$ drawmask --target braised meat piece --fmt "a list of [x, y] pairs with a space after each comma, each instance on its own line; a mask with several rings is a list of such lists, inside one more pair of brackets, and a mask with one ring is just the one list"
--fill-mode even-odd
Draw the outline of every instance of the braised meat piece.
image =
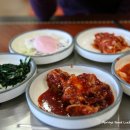
[[97, 85], [100, 85], [101, 83], [94, 74], [88, 74], [84, 73], [82, 74], [77, 76], [73, 75], [71, 75], [68, 81], [65, 90], [64, 88], [63, 97], [62, 95], [63, 100], [70, 103], [70, 104], [81, 103], [86, 103], [86, 98], [85, 100], [86, 95], [88, 95], [90, 93], [91, 89], [97, 88]]
[[[48, 95], [53, 95], [47, 102], [54, 105], [52, 108], [55, 106], [56, 102], [61, 104], [60, 107], [61, 108], [60, 112], [63, 112], [65, 108], [65, 113], [68, 115], [73, 116], [86, 115], [94, 113], [104, 109], [113, 103], [114, 99], [114, 97], [109, 85], [100, 81], [94, 74], [90, 74], [84, 73], [77, 76], [73, 74], [70, 75], [70, 74], [59, 69], [57, 69], [50, 71], [47, 75], [47, 81], [49, 88], [49, 89], [46, 94], [51, 93], [53, 93]], [[54, 99], [58, 99], [58, 101], [55, 101], [54, 103]], [[59, 111], [59, 107], [55, 109]], [[46, 98], [45, 102], [47, 100]]]
[[81, 81], [82, 85], [86, 87], [86, 89], [91, 87], [95, 87], [93, 86], [97, 85], [101, 84], [101, 81], [98, 79], [97, 79], [96, 75], [92, 74], [88, 74], [84, 73], [82, 74], [81, 74], [77, 76], [80, 81]]
[[73, 75], [72, 74], [68, 81], [66, 86], [63, 92], [62, 99], [63, 101], [69, 104], [79, 104], [85, 102], [85, 100], [83, 96], [82, 95], [84, 92], [84, 87], [81, 82], [79, 78], [77, 76]]
[[70, 77], [70, 75], [66, 72], [63, 71], [59, 69], [55, 69], [51, 71], [47, 74], [47, 83], [49, 87], [50, 88], [51, 88], [53, 92], [55, 92], [59, 94], [61, 94], [63, 89], [66, 85], [67, 82]]
[[[110, 89], [109, 85], [106, 84], [102, 82], [98, 79], [97, 78], [94, 74], [88, 74], [84, 73], [78, 76], [72, 75], [69, 79], [67, 83], [67, 87], [65, 88], [62, 96], [62, 100], [65, 102], [66, 102], [71, 105], [75, 105], [72, 108], [77, 110], [79, 106], [79, 111], [80, 109], [79, 104], [85, 105], [84, 106], [86, 111], [87, 111], [87, 107], [88, 109], [91, 105], [92, 108], [95, 106], [96, 108], [96, 110], [101, 110], [105, 108], [111, 104], [112, 104], [113, 100], [113, 95], [111, 90]], [[91, 113], [93, 110], [95, 109], [92, 109], [91, 108]], [[69, 112], [70, 109], [66, 110]], [[88, 107], [86, 106], [90, 106]], [[110, 99], [112, 100], [109, 100]]]
[[71, 105], [67, 106], [66, 110], [70, 115], [71, 116], [76, 116], [87, 115], [98, 112], [99, 111], [99, 107], [96, 107], [87, 105], [77, 104], [73, 104], [75, 105]]

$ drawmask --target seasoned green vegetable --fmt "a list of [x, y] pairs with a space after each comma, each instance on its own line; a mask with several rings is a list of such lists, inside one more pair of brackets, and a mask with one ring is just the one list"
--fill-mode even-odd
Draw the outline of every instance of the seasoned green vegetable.
[[22, 82], [27, 76], [27, 75], [30, 71], [30, 60], [31, 60], [30, 58], [26, 58], [24, 61], [20, 60], [20, 64], [19, 65], [9, 64], [4, 64], [0, 65], [0, 85], [3, 87], [7, 88], [9, 86], [13, 86], [17, 84], [18, 83]]

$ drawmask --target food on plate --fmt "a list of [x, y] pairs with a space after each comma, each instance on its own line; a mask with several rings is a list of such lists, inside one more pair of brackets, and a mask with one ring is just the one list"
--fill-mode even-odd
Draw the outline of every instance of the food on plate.
[[93, 45], [95, 48], [100, 50], [102, 52], [100, 53], [110, 54], [114, 54], [123, 50], [127, 48], [129, 48], [128, 44], [122, 36], [116, 36], [113, 32], [112, 34], [110, 33], [105, 32], [105, 33], [100, 32], [102, 33], [97, 33], [96, 32], [94, 41]]
[[130, 84], [130, 63], [127, 64], [123, 66], [123, 67], [116, 71], [116, 72], [120, 78], [124, 80], [128, 83]]
[[20, 64], [19, 65], [11, 64], [1, 64], [0, 67], [0, 89], [10, 87], [8, 86], [12, 86], [12, 87], [17, 84], [23, 81], [27, 76], [27, 75], [30, 71], [30, 60], [31, 60], [30, 58], [26, 58], [24, 61], [20, 60]]
[[40, 35], [42, 36], [38, 36], [28, 39], [26, 39], [24, 45], [25, 43], [25, 47], [23, 51], [22, 49], [22, 53], [24, 54], [31, 55], [45, 55], [54, 53], [64, 49], [65, 48], [69, 45], [68, 41], [66, 39], [58, 37], [54, 35], [53, 36], [47, 35]]
[[47, 74], [47, 79], [46, 79], [49, 89], [38, 97], [38, 103], [39, 107], [45, 111], [60, 115], [73, 116], [89, 115], [90, 114], [95, 113], [104, 109], [111, 105], [114, 101], [114, 96], [112, 91], [109, 85], [100, 81], [96, 76], [95, 74], [91, 74], [83, 73], [79, 75], [71, 74], [68, 73], [59, 69], [54, 69]]
[[63, 71], [59, 69], [55, 69], [51, 71], [47, 76], [47, 80], [48, 86], [52, 91], [60, 94], [61, 91], [61, 94], [65, 85], [66, 87], [65, 83], [66, 84], [70, 77], [70, 75], [66, 72]]
[[38, 51], [42, 53], [52, 53], [56, 52], [56, 51], [58, 47], [58, 40], [55, 39], [51, 37], [47, 36], [39, 36], [35, 38], [34, 46], [36, 49]]

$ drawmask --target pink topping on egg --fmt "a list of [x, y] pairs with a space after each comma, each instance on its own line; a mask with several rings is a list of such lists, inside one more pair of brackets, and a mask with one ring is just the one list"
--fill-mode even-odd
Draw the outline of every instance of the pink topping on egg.
[[58, 47], [58, 40], [55, 39], [49, 36], [40, 36], [36, 37], [34, 42], [34, 46], [36, 49], [38, 51], [42, 53], [52, 53], [56, 52], [56, 51]]

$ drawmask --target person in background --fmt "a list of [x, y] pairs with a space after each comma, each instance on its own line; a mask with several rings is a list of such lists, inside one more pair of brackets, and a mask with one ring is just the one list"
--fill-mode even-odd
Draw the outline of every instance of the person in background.
[[30, 2], [34, 11], [34, 12], [40, 21], [45, 21], [50, 19], [54, 14], [57, 8], [57, 6], [60, 6], [62, 8], [64, 15], [69, 16], [78, 14], [105, 14], [103, 13], [109, 14], [128, 13], [126, 12], [130, 11], [130, 0], [30, 0]]

